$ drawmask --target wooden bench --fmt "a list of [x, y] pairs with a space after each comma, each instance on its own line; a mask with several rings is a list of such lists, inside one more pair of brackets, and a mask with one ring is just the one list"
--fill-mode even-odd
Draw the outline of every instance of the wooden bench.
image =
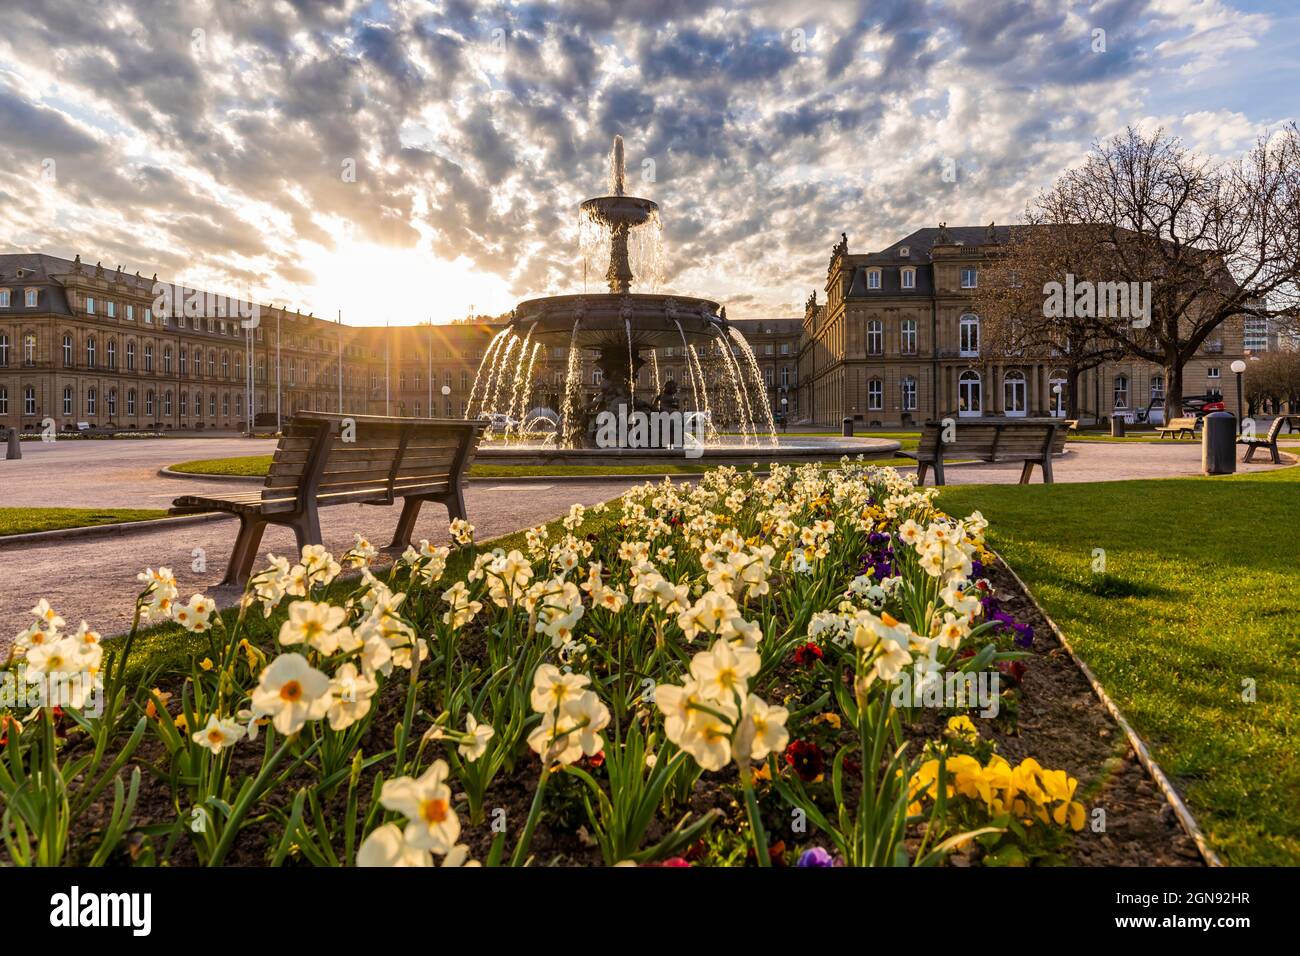
[[409, 542], [422, 504], [428, 500], [445, 504], [451, 518], [466, 518], [462, 487], [486, 422], [442, 419], [421, 419], [300, 412], [285, 425], [262, 489], [225, 495], [184, 495], [175, 499], [169, 513], [175, 515], [219, 511], [238, 515], [240, 527], [223, 585], [245, 585], [255, 560], [266, 524], [283, 524], [294, 528], [299, 550], [306, 544], [322, 544], [318, 513], [319, 506], [349, 503], [392, 505], [399, 497], [404, 502], [391, 547], [405, 547]]
[[1286, 416], [1278, 416], [1272, 423], [1265, 437], [1252, 439], [1242, 438], [1237, 438], [1237, 444], [1247, 446], [1242, 462], [1251, 462], [1255, 451], [1260, 448], [1267, 448], [1270, 452], [1272, 464], [1280, 464], [1281, 460], [1277, 442], [1282, 427], [1287, 421]]
[[943, 459], [973, 459], [988, 462], [1020, 461], [1024, 463], [1019, 483], [1028, 483], [1035, 464], [1041, 466], [1044, 483], [1053, 483], [1052, 456], [1063, 452], [1068, 430], [1061, 419], [1033, 419], [999, 418], [959, 419], [950, 420], [951, 441], [943, 442], [945, 426], [943, 422], [929, 421], [924, 424], [918, 448], [914, 452], [900, 451], [898, 455], [916, 460], [918, 464], [918, 485], [924, 485], [928, 469], [933, 465], [936, 485], [944, 485], [945, 479]]
[[1168, 426], [1158, 426], [1155, 430], [1162, 439], [1167, 433], [1177, 439], [1181, 438], [1185, 433], [1188, 438], [1196, 439], [1195, 431], [1198, 425], [1198, 419], [1194, 417], [1172, 418]]

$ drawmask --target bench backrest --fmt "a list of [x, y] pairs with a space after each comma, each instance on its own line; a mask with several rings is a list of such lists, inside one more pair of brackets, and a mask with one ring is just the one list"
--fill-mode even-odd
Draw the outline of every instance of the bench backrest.
[[1271, 443], [1276, 441], [1280, 433], [1282, 427], [1287, 421], [1286, 417], [1278, 416], [1272, 423], [1266, 436], [1266, 440]]
[[263, 490], [263, 498], [283, 497], [294, 492], [305, 502], [306, 497], [356, 492], [379, 487], [387, 499], [415, 490], [431, 494], [452, 490], [471, 465], [485, 422], [476, 420], [395, 418], [375, 416], [304, 412], [295, 415], [282, 432]]
[[980, 459], [1015, 458], [1041, 458], [1046, 448], [1052, 455], [1063, 452], [1068, 430], [1063, 421], [1029, 421], [1014, 419], [997, 420], [981, 419], [972, 420], [954, 419], [951, 442], [943, 442], [944, 423], [931, 421], [924, 424], [917, 452], [922, 457], [932, 457], [939, 453], [948, 458], [968, 457]]
[[1172, 419], [1167, 427], [1173, 429], [1195, 429], [1198, 419], [1194, 417], [1179, 417]]

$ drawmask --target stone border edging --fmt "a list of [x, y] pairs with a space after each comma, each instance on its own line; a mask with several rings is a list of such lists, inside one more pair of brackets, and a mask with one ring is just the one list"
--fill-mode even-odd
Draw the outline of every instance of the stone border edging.
[[1074, 650], [1062, 631], [1014, 569], [997, 550], [991, 551], [1048, 624], [1061, 645], [1088, 682], [1107, 711], [1125, 733], [1139, 760], [1165, 797], [1188, 836], [1194, 841], [1206, 865], [1212, 867], [1225, 867], [1224, 863], [1210, 846], [1196, 820], [1150, 752], [1145, 742], [1126, 719], [1087, 665]]
[[0, 552], [14, 545], [30, 544], [65, 539], [119, 535], [190, 525], [234, 517], [227, 513], [214, 512], [195, 515], [183, 515], [129, 522], [120, 522], [67, 528], [0, 536]]

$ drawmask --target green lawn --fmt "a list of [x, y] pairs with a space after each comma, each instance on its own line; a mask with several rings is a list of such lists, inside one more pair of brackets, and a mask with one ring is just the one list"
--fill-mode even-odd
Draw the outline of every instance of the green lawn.
[[[1300, 467], [1272, 472], [1224, 477], [1075, 484], [952, 487], [942, 493], [942, 507], [957, 515], [979, 508], [990, 522], [990, 541], [1017, 570], [1152, 749], [1153, 754], [1185, 798], [1216, 850], [1232, 865], [1300, 864], [1300, 764], [1295, 733], [1300, 724], [1300, 602], [1297, 598], [1295, 518], [1300, 501]], [[1105, 573], [1093, 572], [1095, 549], [1105, 549]], [[1255, 687], [1255, 702], [1243, 700], [1244, 688]]]
[[0, 536], [20, 534], [42, 531], [154, 519], [167, 516], [167, 511], [154, 509], [101, 509], [0, 507]]

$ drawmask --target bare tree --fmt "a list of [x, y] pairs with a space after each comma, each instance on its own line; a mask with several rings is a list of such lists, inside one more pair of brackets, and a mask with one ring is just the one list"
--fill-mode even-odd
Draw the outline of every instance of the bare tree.
[[[1165, 373], [1165, 420], [1181, 414], [1184, 367], [1220, 326], [1233, 316], [1255, 316], [1293, 323], [1300, 312], [1300, 132], [1294, 124], [1259, 140], [1246, 156], [1233, 163], [1215, 164], [1186, 150], [1178, 139], [1157, 131], [1149, 136], [1134, 128], [1095, 147], [1081, 165], [1065, 173], [1038, 201], [1031, 223], [1055, 227], [1045, 233], [1061, 247], [1037, 258], [1058, 268], [1087, 268], [1070, 274], [1095, 295], [1088, 302], [1081, 298], [1071, 317], [1088, 325], [1097, 343], [1112, 342], [1127, 354], [1161, 365]], [[1143, 305], [1142, 315], [1113, 307], [1124, 296]], [[1018, 269], [1013, 248], [1005, 269]]]
[[981, 321], [981, 336], [995, 354], [1047, 361], [1066, 372], [1065, 406], [1068, 418], [1079, 419], [1083, 403], [1079, 383], [1084, 372], [1124, 355], [1122, 346], [1109, 335], [1102, 334], [1090, 318], [1050, 315], [1044, 305], [1043, 287], [1067, 274], [1086, 275], [1095, 270], [1093, 245], [1071, 227], [1053, 224], [1050, 211], [1030, 209], [1025, 214], [1026, 224], [1012, 227], [1007, 242], [997, 249], [983, 267], [975, 302]]
[[1274, 411], [1279, 411], [1285, 404], [1293, 414], [1300, 411], [1300, 351], [1271, 351], [1251, 358], [1245, 378], [1246, 396], [1252, 414], [1259, 413], [1265, 401], [1272, 402]]

